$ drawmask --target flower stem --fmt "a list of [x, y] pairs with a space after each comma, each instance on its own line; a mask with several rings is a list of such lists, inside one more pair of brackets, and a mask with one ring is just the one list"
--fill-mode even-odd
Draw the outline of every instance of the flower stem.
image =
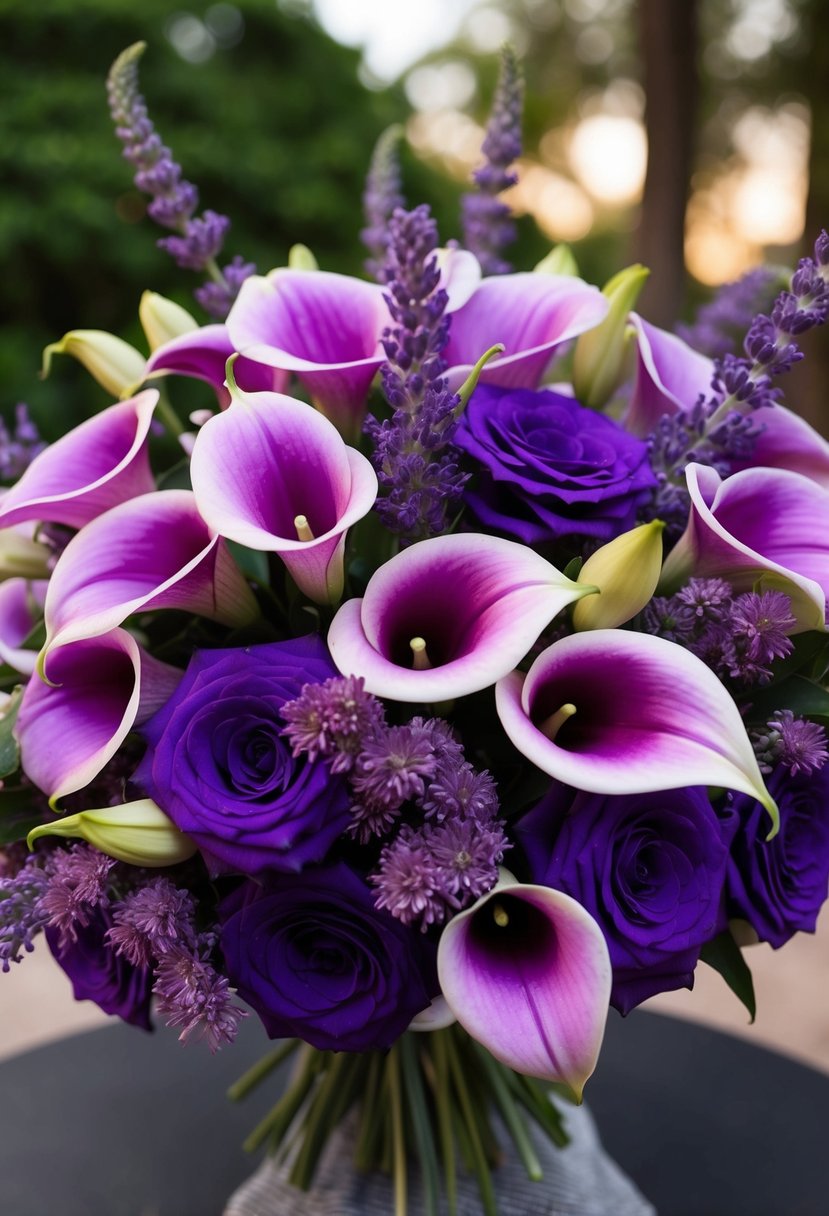
[[399, 1061], [399, 1050], [396, 1044], [389, 1053], [387, 1064], [387, 1071], [391, 1109], [393, 1148], [393, 1170], [395, 1203], [393, 1216], [407, 1216], [407, 1196], [406, 1151], [403, 1123], [403, 1113]]
[[240, 1101], [256, 1088], [285, 1060], [299, 1047], [299, 1039], [288, 1039], [282, 1043], [271, 1052], [262, 1057], [229, 1088], [227, 1092], [228, 1098], [233, 1101]]

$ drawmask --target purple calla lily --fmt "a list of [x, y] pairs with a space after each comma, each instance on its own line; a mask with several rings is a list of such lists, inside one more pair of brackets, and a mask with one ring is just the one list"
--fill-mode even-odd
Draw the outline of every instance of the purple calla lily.
[[449, 340], [444, 352], [450, 386], [454, 391], [462, 384], [483, 352], [499, 342], [506, 348], [504, 354], [488, 361], [480, 376], [481, 382], [508, 387], [536, 388], [557, 346], [601, 323], [608, 310], [608, 301], [598, 289], [572, 277], [529, 273], [519, 273], [485, 278], [466, 304], [453, 313]]
[[560, 639], [537, 657], [526, 676], [516, 671], [498, 682], [495, 702], [503, 728], [517, 749], [543, 771], [578, 790], [615, 795], [643, 793], [703, 784], [747, 792], [768, 809], [776, 828], [777, 810], [765, 786], [739, 710], [716, 674], [691, 652], [665, 639], [629, 631], [601, 629]]
[[[147, 378], [170, 374], [177, 374], [204, 380], [212, 386], [223, 408], [230, 404], [230, 395], [225, 384], [226, 361], [236, 352], [225, 324], [211, 324], [181, 335], [159, 346], [150, 356], [146, 365]], [[237, 383], [247, 391], [282, 391], [287, 385], [290, 374], [240, 356], [235, 360], [234, 373]]]
[[0, 528], [32, 520], [58, 523], [78, 528], [120, 503], [151, 491], [154, 487], [147, 449], [147, 438], [158, 396], [157, 390], [147, 390], [128, 400], [115, 404], [83, 423], [43, 450], [0, 502]]
[[453, 918], [442, 933], [438, 951], [438, 974], [444, 997], [460, 1024], [501, 1062], [523, 1074], [566, 1084], [579, 1101], [586, 1081], [594, 1071], [604, 1032], [611, 986], [611, 967], [606, 941], [597, 923], [579, 903], [561, 892], [542, 886], [519, 884], [509, 876], [467, 910]]
[[334, 425], [309, 405], [277, 393], [244, 394], [236, 390], [230, 409], [206, 422], [198, 434], [191, 459], [191, 478], [196, 501], [203, 519], [221, 535], [256, 550], [278, 552], [300, 589], [317, 603], [336, 602], [342, 594], [344, 548], [347, 529], [368, 513], [377, 496], [377, 477], [368, 459], [344, 442]]
[[257, 615], [256, 601], [223, 542], [200, 517], [191, 491], [167, 490], [145, 495], [117, 506], [85, 527], [66, 547], [51, 576], [45, 607], [47, 642], [40, 659], [41, 671], [47, 655], [58, 646], [111, 631], [133, 613], [150, 608], [178, 608], [231, 625], [245, 624]]
[[435, 703], [488, 688], [520, 661], [546, 626], [565, 606], [596, 588], [576, 584], [527, 547], [508, 540], [477, 534], [456, 534], [422, 541], [396, 555], [371, 577], [363, 599], [350, 599], [340, 608], [329, 630], [328, 643], [334, 661], [343, 675], [362, 675], [368, 692], [410, 703]]
[[12, 578], [0, 583], [0, 660], [22, 674], [31, 675], [36, 666], [37, 651], [24, 648], [22, 644], [31, 632], [40, 616], [35, 610], [42, 607], [47, 585], [47, 580], [29, 581], [23, 578]]
[[227, 330], [235, 349], [253, 361], [286, 372], [294, 372], [307, 389], [315, 405], [347, 439], [358, 436], [370, 383], [386, 357], [379, 339], [390, 320], [381, 287], [352, 277], [327, 272], [282, 268], [271, 272], [267, 277], [253, 275], [244, 282], [227, 319]]
[[759, 581], [765, 590], [781, 590], [790, 595], [799, 630], [825, 628], [826, 594], [829, 589], [829, 493], [806, 476], [784, 469], [751, 468], [722, 479], [714, 469], [692, 463], [686, 467], [686, 480], [692, 504], [687, 529], [665, 562], [660, 586], [670, 590], [692, 576], [725, 578], [737, 591], [751, 590]]
[[56, 682], [53, 687], [35, 678], [28, 683], [20, 707], [15, 732], [20, 744], [23, 772], [54, 802], [88, 785], [115, 754], [132, 728], [152, 716], [174, 691], [183, 673], [147, 654], [126, 631], [117, 628], [109, 633], [63, 646], [50, 658], [50, 675]]

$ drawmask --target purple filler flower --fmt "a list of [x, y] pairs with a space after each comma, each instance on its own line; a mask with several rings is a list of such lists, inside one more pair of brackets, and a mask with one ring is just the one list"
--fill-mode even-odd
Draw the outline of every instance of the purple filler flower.
[[[516, 831], [528, 857], [532, 880], [570, 894], [596, 918], [607, 940], [613, 971], [611, 1003], [624, 1014], [655, 993], [691, 985], [701, 946], [718, 932], [727, 853], [720, 822], [702, 787], [617, 797], [582, 793], [555, 781], [542, 801], [521, 819]], [[767, 831], [767, 816], [762, 811], [764, 835]]]
[[312, 869], [300, 875], [275, 875], [269, 885], [243, 884], [220, 905], [221, 941], [229, 977], [239, 993], [258, 1013], [268, 1034], [274, 1038], [297, 1036], [319, 1049], [356, 1051], [388, 1049], [405, 1030], [414, 1015], [426, 1007], [438, 991], [435, 946], [423, 936], [374, 906], [373, 892], [346, 864]]
[[573, 534], [606, 540], [634, 527], [638, 508], [649, 498], [656, 483], [648, 462], [646, 445], [606, 416], [580, 406], [573, 399], [551, 391], [537, 391], [480, 385], [471, 397], [454, 442], [480, 465], [477, 477], [464, 496], [472, 515], [489, 529], [530, 544], [558, 539]]
[[320, 862], [349, 822], [347, 787], [323, 762], [294, 758], [282, 731], [281, 707], [298, 696], [306, 683], [322, 681], [337, 673], [323, 644], [314, 634], [294, 640], [252, 647], [196, 652], [175, 694], [145, 728], [150, 746], [135, 779], [182, 830], [193, 838], [213, 869], [258, 875], [269, 870], [298, 870], [310, 862]]
[[767, 842], [762, 809], [756, 801], [743, 795], [734, 796], [732, 806], [740, 824], [732, 842], [727, 874], [727, 903], [729, 915], [748, 921], [760, 938], [778, 949], [798, 931], [814, 932], [818, 914], [829, 892], [829, 765], [816, 773], [791, 776], [786, 765], [780, 764], [768, 781], [768, 788], [778, 802], [781, 822], [779, 835]]
[[108, 911], [98, 908], [89, 923], [76, 927], [75, 939], [61, 943], [59, 929], [45, 929], [46, 940], [55, 959], [70, 979], [76, 1000], [92, 999], [105, 1013], [119, 1016], [127, 1023], [151, 1031], [150, 1010], [152, 977], [148, 969], [135, 967], [117, 953], [107, 940], [107, 933], [112, 923]]

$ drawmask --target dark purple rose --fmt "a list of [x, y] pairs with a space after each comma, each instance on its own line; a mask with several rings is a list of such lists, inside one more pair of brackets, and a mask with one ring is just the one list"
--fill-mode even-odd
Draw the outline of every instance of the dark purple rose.
[[127, 1023], [148, 1031], [152, 1030], [150, 1015], [152, 976], [150, 969], [135, 967], [113, 949], [106, 940], [106, 934], [112, 923], [107, 912], [99, 907], [86, 927], [76, 924], [76, 940], [60, 945], [60, 934], [57, 929], [45, 928], [45, 936], [51, 953], [71, 981], [76, 1000], [92, 1000], [107, 1014], [120, 1016]]
[[334, 867], [306, 870], [300, 875], [273, 875], [265, 886], [245, 882], [220, 905], [221, 941], [229, 978], [240, 994], [259, 1015], [269, 1036], [276, 1038], [296, 1036], [320, 1049], [359, 1051], [389, 1048], [437, 993], [436, 947], [427, 937], [374, 906], [373, 892], [342, 862]]
[[531, 545], [574, 535], [605, 541], [633, 527], [639, 507], [648, 500], [657, 482], [647, 460], [647, 446], [608, 417], [579, 405], [574, 399], [549, 390], [509, 389], [480, 384], [468, 403], [453, 441], [481, 466], [464, 496], [467, 506], [484, 527]]
[[298, 696], [303, 686], [338, 675], [325, 646], [315, 634], [294, 640], [251, 647], [196, 652], [173, 696], [144, 728], [150, 747], [134, 778], [181, 829], [197, 843], [214, 872], [258, 874], [271, 869], [298, 870], [308, 863], [321, 861], [349, 823], [349, 800], [344, 779], [332, 775], [323, 762], [294, 758], [282, 732], [281, 706]]
[[528, 859], [532, 880], [571, 895], [591, 913], [605, 934], [613, 968], [611, 1003], [624, 1014], [652, 995], [691, 984], [702, 945], [723, 928], [722, 895], [727, 854], [723, 828], [702, 787], [636, 795], [610, 796], [577, 792], [555, 781], [544, 799], [520, 820], [516, 833]]
[[749, 921], [760, 939], [778, 949], [798, 931], [814, 932], [819, 911], [829, 890], [829, 764], [816, 773], [791, 776], [784, 766], [779, 766], [765, 783], [780, 809], [780, 831], [771, 841], [766, 841], [769, 829], [769, 816], [760, 804], [746, 795], [731, 795], [731, 804], [740, 822], [732, 842], [726, 881], [728, 915]]

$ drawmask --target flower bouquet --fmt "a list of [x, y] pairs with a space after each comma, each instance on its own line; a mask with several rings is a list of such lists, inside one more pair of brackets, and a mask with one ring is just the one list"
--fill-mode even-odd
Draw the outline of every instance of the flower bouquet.
[[[117, 59], [109, 79], [111, 111], [153, 218], [172, 231], [160, 244], [184, 267], [208, 273], [197, 296], [211, 323], [148, 291], [139, 308], [150, 356], [107, 333], [73, 330], [46, 352], [79, 358], [115, 402], [45, 447], [23, 413], [4, 443], [12, 484], [0, 500], [0, 648], [2, 652], [0, 954], [7, 972], [42, 935], [80, 998], [147, 1030], [152, 1015], [218, 1050], [252, 1009], [279, 1046], [234, 1087], [238, 1098], [291, 1058], [290, 1081], [248, 1142], [276, 1153], [292, 1186], [308, 1189], [329, 1136], [347, 1126], [357, 1169], [390, 1171], [399, 1214], [415, 1162], [423, 1212], [455, 1211], [461, 1177], [474, 1175], [485, 1213], [497, 1211], [493, 1171], [507, 1149], [535, 1180], [542, 1175], [540, 1142], [565, 1143], [567, 1103], [578, 1102], [596, 1064], [609, 1004], [624, 1013], [659, 991], [691, 986], [698, 960], [709, 962], [752, 1010], [751, 977], [740, 947], [812, 930], [829, 881], [825, 592], [829, 582], [829, 445], [783, 405], [776, 379], [801, 357], [797, 336], [829, 315], [829, 240], [825, 232], [785, 286], [776, 272], [760, 272], [721, 296], [682, 337], [659, 330], [632, 311], [646, 272], [631, 266], [600, 290], [580, 280], [570, 251], [560, 246], [531, 272], [513, 273], [503, 259], [513, 230], [501, 194], [520, 148], [521, 83], [507, 52], [475, 189], [464, 201], [463, 240], [441, 248], [428, 207], [404, 208], [392, 134], [374, 154], [365, 198], [371, 281], [325, 272], [302, 245], [267, 276], [238, 258], [218, 266], [229, 221], [206, 210], [154, 130], [138, 88], [139, 44]], [[204, 404], [185, 424], [168, 393], [182, 375], [206, 382]]]

